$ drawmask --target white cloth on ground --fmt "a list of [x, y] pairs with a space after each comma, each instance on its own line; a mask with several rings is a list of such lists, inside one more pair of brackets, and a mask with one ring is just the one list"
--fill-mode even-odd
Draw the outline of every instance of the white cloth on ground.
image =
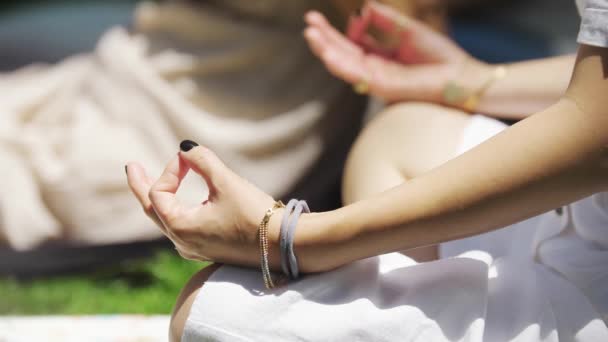
[[581, 44], [603, 47], [608, 47], [608, 0], [576, 0], [577, 6], [582, 19], [577, 42]]

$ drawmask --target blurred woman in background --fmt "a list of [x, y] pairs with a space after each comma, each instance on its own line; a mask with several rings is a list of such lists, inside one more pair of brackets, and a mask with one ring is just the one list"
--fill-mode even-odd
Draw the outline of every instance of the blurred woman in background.
[[[371, 3], [361, 17], [354, 19], [347, 37], [338, 32], [320, 13], [310, 13], [307, 17], [308, 26], [305, 35], [312, 49], [332, 74], [390, 104], [396, 104], [375, 119], [359, 138], [351, 153], [348, 170], [345, 175], [343, 199], [345, 203], [352, 203], [421, 175], [458, 155], [507, 127], [500, 119], [513, 121], [520, 120], [553, 104], [566, 91], [575, 59], [575, 54], [551, 58], [503, 65], [491, 65], [472, 57], [448, 38], [418, 21], [410, 20], [391, 8], [378, 3]], [[495, 233], [460, 242], [441, 244], [442, 256], [455, 255], [472, 247], [484, 250], [501, 249], [501, 237]], [[439, 255], [436, 245], [406, 252], [420, 262], [436, 259]], [[385, 45], [369, 32], [381, 32], [392, 45]], [[399, 149], [390, 148], [398, 144]]]
[[[0, 241], [18, 250], [29, 249], [49, 240], [65, 240], [77, 244], [104, 244], [158, 238], [163, 236], [147, 222], [131, 199], [123, 179], [123, 160], [138, 159], [149, 165], [151, 174], [159, 173], [163, 161], [174, 153], [172, 147], [185, 137], [193, 137], [215, 149], [230, 166], [272, 195], [282, 197], [288, 194], [309, 199], [316, 208], [330, 209], [339, 205], [340, 176], [346, 154], [361, 125], [366, 99], [355, 94], [350, 86], [332, 77], [311, 53], [301, 35], [303, 13], [312, 9], [320, 11], [339, 27], [345, 25], [347, 13], [361, 5], [361, 1], [274, 0], [254, 1], [172, 1], [142, 3], [136, 10], [131, 33], [121, 27], [112, 29], [102, 37], [93, 53], [70, 58], [56, 66], [33, 66], [0, 76], [0, 163], [5, 171], [0, 179], [0, 186], [15, 197], [0, 199]], [[424, 2], [410, 1], [407, 12], [440, 23], [443, 14], [429, 15]], [[191, 185], [182, 195], [189, 200], [198, 199], [206, 191]]]

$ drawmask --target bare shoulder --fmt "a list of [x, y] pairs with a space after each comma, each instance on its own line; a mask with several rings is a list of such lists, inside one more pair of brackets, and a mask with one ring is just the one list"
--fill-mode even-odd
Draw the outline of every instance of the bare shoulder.
[[178, 297], [172, 313], [169, 335], [171, 342], [176, 342], [180, 341], [187, 320], [191, 310], [191, 308], [198, 293], [206, 281], [211, 275], [215, 271], [222, 265], [220, 264], [212, 264], [202, 269], [192, 276], [190, 280], [186, 284]]

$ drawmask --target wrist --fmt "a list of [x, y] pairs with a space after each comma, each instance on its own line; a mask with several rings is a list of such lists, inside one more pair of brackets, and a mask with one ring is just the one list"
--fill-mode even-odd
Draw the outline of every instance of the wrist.
[[[268, 229], [268, 234], [269, 254], [268, 259], [269, 265], [272, 270], [277, 272], [281, 272], [280, 237], [280, 228], [282, 219], [286, 212], [285, 208], [280, 208], [270, 219]], [[259, 254], [258, 256], [258, 264], [259, 262]]]
[[[323, 242], [327, 240], [325, 229], [329, 224], [326, 213], [310, 213], [308, 214], [302, 214], [299, 219], [296, 228], [294, 242], [294, 247], [295, 253], [298, 259], [298, 265], [301, 273], [309, 273], [326, 271], [323, 261], [324, 257], [328, 254]], [[282, 272], [281, 267], [280, 236], [281, 222], [283, 217], [286, 213], [284, 208], [272, 216], [269, 222], [268, 238], [269, 248], [269, 262], [271, 269], [277, 272]]]
[[[324, 212], [322, 213], [304, 213], [299, 217], [295, 231], [294, 242], [294, 250], [298, 260], [298, 264], [300, 272], [305, 273], [327, 271], [326, 263], [322, 262], [329, 253], [328, 246], [329, 236], [328, 234], [331, 230], [331, 212]], [[271, 218], [269, 222], [268, 232], [269, 254], [269, 264], [272, 270], [282, 273], [281, 264], [280, 235], [281, 225], [283, 217], [286, 213], [286, 209], [279, 209]]]
[[[337, 267], [345, 263], [337, 263], [338, 259], [334, 253], [335, 251], [336, 242], [332, 236], [332, 230], [335, 220], [333, 212], [324, 212], [322, 213], [312, 213], [302, 214], [299, 219], [296, 229], [293, 243], [294, 251], [298, 261], [298, 267], [301, 273], [310, 273], [327, 271]], [[272, 233], [269, 237], [272, 241], [270, 242], [272, 246], [272, 255], [271, 262], [274, 270], [280, 270], [280, 256], [279, 241], [281, 218], [277, 217], [272, 223]]]
[[471, 111], [475, 110], [476, 104], [486, 87], [490, 85], [495, 76], [494, 76], [497, 66], [491, 65], [477, 60], [470, 57], [461, 63], [460, 67], [452, 73], [442, 85], [441, 94], [441, 104], [447, 106], [461, 109], [467, 111]]
[[[356, 232], [359, 231], [355, 223], [349, 220], [345, 208], [325, 212], [301, 214], [295, 231], [294, 244], [294, 250], [297, 257], [300, 273], [312, 273], [328, 271], [349, 263], [361, 257], [349, 247], [352, 240], [357, 240]], [[285, 212], [283, 208], [270, 219], [268, 236], [270, 248], [269, 261], [271, 268], [276, 271], [280, 271], [280, 231], [281, 219]]]
[[296, 231], [294, 242], [294, 247], [298, 260], [300, 270], [304, 273], [310, 273], [327, 271], [333, 268], [328, 264], [333, 258], [331, 254], [331, 245], [328, 232], [331, 232], [330, 212], [313, 213], [302, 215]]
[[301, 270], [305, 273], [323, 272], [334, 269], [354, 261], [360, 259], [353, 247], [352, 243], [357, 237], [358, 227], [356, 223], [349, 219], [352, 215], [347, 214], [348, 207], [331, 211], [319, 213], [313, 213], [303, 216], [296, 233], [294, 244]]

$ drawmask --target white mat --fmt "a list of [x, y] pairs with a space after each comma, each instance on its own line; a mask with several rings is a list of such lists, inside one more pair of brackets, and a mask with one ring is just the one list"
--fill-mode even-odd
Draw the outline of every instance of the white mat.
[[98, 341], [102, 342], [111, 341], [129, 342], [133, 341], [142, 342], [162, 341], [167, 342], [170, 316], [117, 315], [102, 315], [100, 316], [0, 316], [0, 342], [45, 341]]

